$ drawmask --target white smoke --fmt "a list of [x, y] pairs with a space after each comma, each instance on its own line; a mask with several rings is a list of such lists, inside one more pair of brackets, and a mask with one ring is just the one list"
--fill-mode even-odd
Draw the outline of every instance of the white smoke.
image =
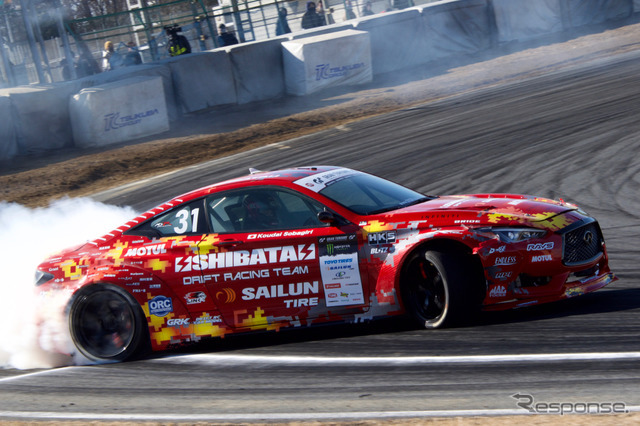
[[[70, 364], [74, 362], [70, 357], [53, 352], [53, 348], [73, 348], [67, 329], [61, 322], [61, 318], [55, 315], [59, 310], [54, 300], [46, 301], [52, 312], [35, 312], [37, 293], [34, 283], [35, 268], [46, 257], [63, 249], [100, 237], [135, 216], [136, 212], [130, 208], [120, 208], [85, 199], [64, 199], [53, 202], [49, 207], [32, 209], [13, 203], [0, 202], [0, 368], [12, 367], [21, 369], [47, 368]], [[64, 341], [51, 341], [60, 338], [47, 335], [47, 330], [39, 326], [37, 316], [51, 322], [50, 326], [59, 327], [67, 331]]]

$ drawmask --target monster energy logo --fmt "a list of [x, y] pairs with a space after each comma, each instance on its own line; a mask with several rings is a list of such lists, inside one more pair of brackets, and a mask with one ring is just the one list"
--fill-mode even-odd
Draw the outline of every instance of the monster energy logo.
[[329, 254], [330, 256], [335, 254], [334, 252], [335, 248], [334, 244], [327, 244], [326, 248], [328, 256]]

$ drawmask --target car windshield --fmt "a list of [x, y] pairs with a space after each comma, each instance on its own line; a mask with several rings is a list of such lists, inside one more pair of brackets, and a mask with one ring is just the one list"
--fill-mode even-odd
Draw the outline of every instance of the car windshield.
[[321, 194], [354, 212], [361, 215], [370, 215], [394, 210], [433, 199], [397, 184], [375, 176], [357, 173], [345, 177], [335, 181], [320, 191]]

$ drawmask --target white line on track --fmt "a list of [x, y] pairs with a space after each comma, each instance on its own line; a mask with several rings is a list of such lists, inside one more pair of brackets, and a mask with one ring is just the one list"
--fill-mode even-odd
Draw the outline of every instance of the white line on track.
[[216, 364], [255, 364], [282, 365], [332, 365], [355, 366], [384, 366], [444, 364], [457, 364], [461, 363], [478, 364], [513, 362], [540, 362], [563, 361], [639, 360], [640, 360], [640, 352], [596, 352], [592, 353], [527, 354], [503, 355], [446, 356], [377, 357], [331, 357], [297, 356], [238, 355], [224, 354], [196, 354], [155, 359], [151, 362], [179, 364], [187, 363]]
[[[480, 409], [478, 410], [445, 410], [423, 411], [401, 411], [317, 413], [265, 413], [243, 414], [130, 414], [123, 413], [117, 414], [77, 413], [0, 411], [0, 418], [9, 418], [18, 419], [27, 418], [31, 419], [68, 420], [136, 421], [234, 421], [239, 422], [260, 421], [265, 422], [280, 421], [349, 420], [409, 418], [458, 417], [529, 415], [530, 413], [523, 409]], [[627, 413], [640, 412], [640, 406], [626, 406]]]
[[[454, 363], [537, 362], [568, 361], [627, 360], [640, 360], [640, 352], [619, 352], [599, 353], [590, 353], [537, 354], [460, 356], [381, 357], [326, 357], [205, 354], [195, 354], [154, 359], [149, 362], [180, 364], [184, 363], [215, 364], [227, 363], [239, 364], [306, 365], [340, 365], [359, 366], [420, 365]], [[23, 419], [124, 421], [232, 421], [239, 422], [262, 421], [305, 421], [336, 420], [341, 421], [373, 419], [455, 417], [529, 415], [525, 409], [479, 409], [475, 410], [392, 411], [368, 412], [305, 413], [203, 414], [117, 414], [10, 411], [0, 411], [0, 418]], [[0, 383], [67, 370], [83, 367], [64, 367], [66, 368], [46, 370], [0, 379]], [[640, 412], [640, 406], [625, 406], [627, 412]]]
[[66, 370], [76, 368], [74, 367], [64, 367], [62, 368], [53, 368], [51, 369], [38, 371], [30, 373], [0, 378], [0, 383], [4, 383], [21, 379], [50, 374], [57, 374], [62, 372]]

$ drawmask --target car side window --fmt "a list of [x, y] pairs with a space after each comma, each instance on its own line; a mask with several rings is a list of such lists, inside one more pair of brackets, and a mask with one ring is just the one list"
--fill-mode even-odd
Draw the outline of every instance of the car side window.
[[226, 192], [227, 193], [213, 195], [207, 198], [206, 203], [213, 232], [254, 232], [304, 228], [322, 227], [327, 225], [318, 220], [317, 213], [324, 210], [324, 206], [316, 201], [291, 191], [258, 187]]
[[209, 232], [209, 228], [206, 221], [206, 217], [203, 211], [203, 204], [202, 199], [176, 207], [166, 213], [162, 214], [127, 232], [126, 234], [164, 237], [169, 236], [204, 234]]

